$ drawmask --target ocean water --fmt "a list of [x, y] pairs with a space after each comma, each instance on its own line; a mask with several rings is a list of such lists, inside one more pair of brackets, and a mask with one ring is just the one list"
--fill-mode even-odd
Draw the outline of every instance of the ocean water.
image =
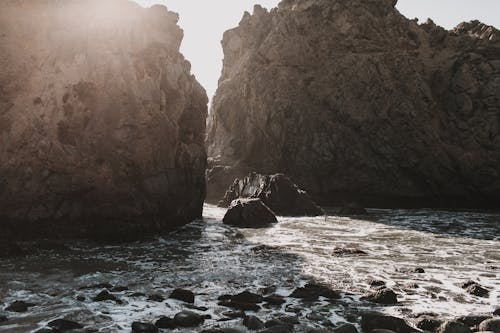
[[[500, 214], [489, 213], [424, 210], [371, 210], [367, 217], [340, 217], [331, 215], [313, 218], [297, 218], [279, 217], [279, 223], [267, 229], [236, 229], [220, 223], [226, 210], [205, 204], [204, 219], [150, 241], [111, 246], [86, 243], [68, 243], [69, 250], [48, 251], [22, 258], [0, 260], [0, 315], [5, 314], [10, 320], [0, 324], [0, 332], [34, 332], [53, 319], [66, 318], [77, 321], [98, 332], [129, 332], [133, 321], [153, 322], [161, 316], [171, 316], [187, 307], [186, 303], [166, 298], [174, 288], [186, 288], [196, 293], [195, 312], [211, 316], [201, 328], [177, 330], [181, 332], [199, 332], [202, 328], [221, 327], [242, 327], [241, 319], [230, 319], [225, 315], [230, 309], [217, 304], [217, 296], [247, 290], [258, 292], [266, 287], [275, 286], [277, 294], [287, 296], [297, 287], [311, 281], [321, 282], [342, 291], [342, 299], [333, 303], [321, 298], [318, 302], [305, 303], [298, 299], [286, 298], [286, 303], [277, 308], [264, 308], [255, 314], [264, 320], [281, 314], [297, 315], [300, 323], [296, 331], [322, 326], [325, 320], [337, 325], [349, 321], [356, 322], [361, 311], [375, 310], [405, 318], [410, 324], [419, 313], [434, 312], [442, 319], [471, 314], [490, 313], [500, 305]], [[398, 294], [399, 303], [394, 306], [378, 306], [362, 301], [361, 296], [370, 290], [369, 280], [382, 280]], [[123, 303], [91, 301], [103, 288], [86, 288], [104, 282], [117, 286], [127, 286], [128, 290], [114, 293]], [[469, 295], [460, 285], [472, 279], [490, 290], [489, 296], [484, 298]], [[22, 300], [36, 304], [27, 312], [19, 314], [1, 311], [14, 300]], [[160, 303], [148, 300], [150, 294], [162, 294], [166, 299]], [[415, 273], [416, 268], [423, 269], [425, 273]], [[79, 302], [78, 296], [86, 298]]]

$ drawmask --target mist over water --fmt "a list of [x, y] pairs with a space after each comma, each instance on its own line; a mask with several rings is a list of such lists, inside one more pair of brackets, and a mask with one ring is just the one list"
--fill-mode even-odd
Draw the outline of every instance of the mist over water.
[[[499, 251], [500, 235], [499, 214], [424, 210], [371, 210], [368, 217], [361, 219], [331, 216], [312, 218], [279, 218], [279, 223], [268, 229], [236, 229], [220, 223], [226, 210], [205, 204], [204, 221], [198, 221], [156, 240], [116, 246], [98, 246], [88, 243], [72, 243], [69, 250], [51, 251], [29, 256], [23, 259], [1, 259], [0, 264], [0, 298], [4, 305], [20, 299], [36, 304], [27, 314], [11, 315], [8, 325], [0, 326], [0, 332], [31, 332], [58, 317], [72, 318], [100, 332], [129, 332], [132, 321], [153, 321], [163, 315], [170, 316], [186, 308], [186, 304], [170, 299], [160, 302], [149, 301], [147, 295], [158, 294], [167, 297], [172, 289], [182, 287], [195, 292], [197, 311], [212, 316], [203, 326], [241, 327], [241, 319], [226, 320], [227, 308], [217, 305], [217, 296], [247, 290], [258, 291], [263, 287], [277, 286], [277, 294], [287, 296], [297, 287], [309, 281], [325, 282], [342, 291], [343, 298], [334, 304], [322, 299], [306, 306], [298, 299], [286, 298], [287, 302], [278, 308], [264, 308], [256, 314], [264, 320], [277, 312], [289, 313], [298, 307], [300, 321], [311, 328], [319, 324], [311, 314], [320, 315], [338, 325], [364, 309], [374, 309], [373, 305], [360, 300], [360, 296], [369, 291], [369, 280], [382, 280], [398, 294], [400, 302], [397, 306], [374, 307], [380, 311], [410, 318], [422, 312], [434, 312], [441, 318], [453, 318], [461, 315], [491, 313], [500, 301]], [[114, 293], [124, 304], [91, 301], [101, 288], [83, 288], [105, 282], [118, 286], [127, 286], [128, 290]], [[467, 294], [460, 284], [472, 279], [490, 290], [489, 298], [481, 298]], [[423, 268], [426, 273], [414, 273], [415, 268]], [[367, 253], [342, 251], [346, 249], [356, 249]], [[84, 301], [76, 300], [77, 296], [84, 296]], [[200, 330], [184, 329], [185, 332]]]

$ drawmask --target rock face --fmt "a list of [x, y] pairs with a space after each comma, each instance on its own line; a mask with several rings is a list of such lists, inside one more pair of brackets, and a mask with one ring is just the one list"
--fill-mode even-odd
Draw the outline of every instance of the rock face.
[[420, 25], [414, 20], [408, 20], [395, 9], [396, 0], [285, 0], [270, 12], [257, 5], [252, 16], [246, 12], [237, 28], [227, 31], [223, 37], [224, 66], [210, 116], [208, 138], [209, 155], [214, 164], [209, 173], [209, 186], [217, 190], [217, 183], [230, 184], [234, 179], [227, 178], [249, 170], [268, 174], [284, 172], [311, 194], [318, 203], [339, 204], [355, 201], [365, 206], [497, 206], [500, 190], [500, 47], [500, 31], [477, 22], [465, 23], [448, 32], [430, 21]]
[[273, 212], [259, 199], [252, 198], [254, 199], [238, 199], [233, 201], [223, 219], [223, 223], [229, 225], [246, 228], [259, 228], [266, 227], [273, 223], [278, 223], [277, 219]]
[[0, 234], [11, 234], [29, 237], [59, 237], [66, 235], [97, 237], [106, 239], [157, 231], [184, 224], [201, 216], [205, 192], [206, 153], [204, 146], [207, 97], [204, 90], [190, 73], [190, 63], [178, 52], [184, 32], [177, 26], [178, 16], [161, 5], [146, 9], [126, 0], [101, 0], [39, 1], [6, 0], [0, 2], [0, 139]]
[[255, 173], [250, 173], [247, 177], [235, 180], [226, 193], [223, 200], [219, 204], [220, 207], [228, 207], [233, 200], [240, 198], [258, 198], [275, 213], [282, 216], [317, 216], [325, 214], [321, 208], [314, 203], [306, 192], [297, 187], [288, 177], [282, 174], [270, 175], [263, 175]]

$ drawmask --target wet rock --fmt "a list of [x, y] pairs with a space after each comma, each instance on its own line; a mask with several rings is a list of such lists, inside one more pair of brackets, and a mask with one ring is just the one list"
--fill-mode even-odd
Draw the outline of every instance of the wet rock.
[[439, 326], [436, 332], [439, 333], [472, 333], [472, 332], [469, 327], [468, 327], [461, 323], [456, 321], [446, 321]]
[[158, 327], [157, 327], [154, 325], [149, 323], [135, 322], [133, 323], [132, 324], [132, 332], [135, 333], [158, 333], [159, 331]]
[[183, 301], [187, 303], [194, 303], [195, 299], [195, 297], [194, 293], [188, 290], [182, 289], [176, 289], [174, 290], [173, 290], [169, 297], [170, 298], [171, 298]]
[[[190, 65], [179, 51], [183, 33], [177, 24], [178, 16], [161, 5], [146, 9], [130, 1], [77, 0], [72, 2], [49, 0], [27, 6], [23, 1], [0, 1], [0, 21], [2, 25], [2, 60], [0, 109], [1, 163], [0, 201], [2, 205], [0, 235], [10, 232], [17, 237], [30, 238], [78, 237], [114, 241], [130, 240], [188, 223], [201, 216], [206, 189], [205, 181], [206, 155], [204, 143], [208, 100], [205, 92], [190, 72]], [[60, 31], [65, 31], [65, 38], [50, 38]], [[17, 40], [25, 40], [27, 47], [17, 45]], [[23, 89], [6, 88], [6, 79], [10, 88], [23, 85]], [[83, 56], [87, 61], [73, 61]], [[85, 33], [80, 33], [83, 26], [88, 28]]]
[[131, 294], [130, 293], [130, 297], [137, 298], [142, 297], [146, 297], [146, 294], [145, 294], [141, 292], [135, 292]]
[[260, 295], [249, 291], [248, 290], [231, 297], [231, 301], [237, 302], [250, 303], [261, 303], [263, 300], [263, 296]]
[[324, 211], [320, 207], [315, 204], [306, 192], [302, 190], [286, 176], [282, 174], [270, 175], [263, 175], [255, 173], [251, 173], [242, 179], [236, 179], [225, 194], [224, 198], [219, 204], [220, 207], [228, 207], [233, 200], [240, 198], [258, 198], [276, 214], [282, 216], [315, 216], [324, 215]]
[[269, 286], [265, 287], [260, 290], [263, 293], [261, 294], [267, 295], [275, 293], [277, 289], [277, 287], [273, 285], [274, 286]]
[[271, 296], [264, 297], [263, 301], [269, 304], [277, 306], [284, 304], [286, 301], [283, 296], [277, 295], [269, 295]]
[[97, 296], [96, 295], [93, 299], [94, 302], [113, 301], [118, 304], [122, 304], [124, 302], [122, 301], [114, 295], [110, 293], [106, 290], [102, 290]]
[[496, 333], [500, 333], [500, 318], [492, 318], [484, 321], [479, 324], [479, 331], [492, 331]]
[[261, 333], [289, 333], [293, 332], [293, 328], [292, 328], [288, 326], [276, 325], [278, 326], [273, 326], [260, 331], [258, 332]]
[[1, 316], [0, 314], [0, 323], [8, 321], [8, 318], [5, 316]]
[[293, 326], [292, 324], [286, 323], [279, 319], [278, 319], [274, 318], [276, 319], [271, 319], [265, 322], [264, 325], [267, 328], [279, 326], [283, 326], [287, 327], [291, 329]]
[[358, 333], [358, 331], [356, 327], [352, 324], [346, 323], [347, 324], [343, 324], [333, 329], [333, 333]]
[[26, 302], [24, 301], [15, 301], [5, 308], [5, 311], [23, 313], [21, 312], [26, 312], [29, 308], [35, 306], [35, 304]]
[[111, 292], [123, 292], [128, 290], [130, 289], [126, 286], [116, 286], [110, 289]]
[[188, 303], [188, 304], [185, 305], [185, 307], [191, 309], [201, 311], [205, 311], [209, 310], [209, 308], [204, 306], [197, 306], [193, 304]]
[[174, 316], [174, 320], [176, 325], [182, 327], [195, 327], [200, 325], [204, 322], [205, 318], [202, 316], [194, 312], [185, 310], [178, 313]]
[[243, 311], [227, 311], [222, 313], [223, 316], [233, 319], [236, 318], [245, 318], [246, 316], [245, 312]]
[[411, 272], [419, 274], [421, 274], [425, 273], [425, 270], [422, 268], [415, 268], [411, 270]]
[[460, 322], [469, 327], [477, 326], [478, 325], [484, 321], [491, 318], [491, 316], [487, 315], [466, 315], [468, 316], [464, 316], [456, 318], [455, 321], [456, 321]]
[[500, 308], [496, 309], [493, 313], [493, 315], [498, 316], [500, 316]]
[[158, 302], [163, 302], [165, 299], [165, 297], [159, 294], [151, 294], [148, 298], [149, 301]]
[[397, 333], [393, 331], [392, 330], [382, 329], [381, 329], [375, 329], [370, 332], [371, 333]]
[[113, 285], [108, 282], [103, 282], [101, 283], [95, 284], [87, 286], [81, 287], [80, 290], [91, 289], [105, 289], [109, 290], [113, 289]]
[[83, 295], [77, 295], [76, 298], [76, 300], [80, 302], [84, 302], [86, 299], [87, 298]]
[[172, 329], [176, 328], [176, 324], [174, 319], [167, 317], [164, 316], [160, 318], [155, 322], [155, 326], [162, 329]]
[[374, 303], [389, 305], [398, 303], [398, 301], [396, 293], [392, 290], [387, 288], [383, 288], [374, 292], [372, 292], [363, 297], [365, 298], [364, 299]]
[[330, 289], [329, 287], [317, 284], [312, 283], [308, 283], [303, 287], [296, 288], [288, 297], [303, 299], [309, 301], [313, 301], [317, 300], [321, 296], [332, 300], [341, 298], [340, 292]]
[[480, 297], [488, 297], [489, 295], [489, 290], [488, 290], [477, 283], [474, 283], [467, 285], [466, 289], [465, 287], [466, 292], [472, 295]]
[[391, 330], [397, 333], [405, 333], [416, 332], [417, 330], [408, 325], [405, 320], [400, 318], [374, 312], [370, 312], [368, 313], [363, 313], [361, 316], [361, 326], [364, 331], [369, 332], [375, 329], [384, 329]]
[[430, 316], [422, 316], [417, 319], [416, 323], [416, 327], [422, 330], [427, 331], [433, 332], [437, 330], [437, 329], [442, 323], [442, 321]]
[[44, 328], [40, 329], [34, 332], [37, 333], [60, 333], [60, 332], [54, 329], [50, 328]]
[[64, 319], [57, 319], [48, 323], [48, 326], [56, 330], [63, 332], [71, 330], [80, 329], [84, 327], [84, 326], [76, 322]]
[[371, 287], [383, 287], [387, 284], [383, 281], [379, 280], [371, 280], [368, 282]]
[[335, 248], [332, 255], [340, 257], [343, 256], [363, 256], [368, 255], [368, 253], [362, 250], [354, 248]]
[[232, 202], [223, 219], [223, 223], [229, 225], [246, 228], [258, 228], [267, 227], [271, 224], [278, 222], [276, 217], [272, 211], [259, 199], [237, 199]]
[[251, 330], [259, 330], [264, 328], [265, 327], [264, 322], [257, 317], [255, 316], [248, 316], [244, 318], [243, 323], [244, 326]]

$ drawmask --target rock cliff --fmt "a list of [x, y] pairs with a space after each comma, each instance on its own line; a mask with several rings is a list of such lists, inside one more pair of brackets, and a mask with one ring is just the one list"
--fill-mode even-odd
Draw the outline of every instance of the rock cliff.
[[0, 2], [0, 233], [21, 237], [58, 237], [67, 236], [109, 238], [135, 237], [143, 233], [155, 232], [186, 223], [201, 216], [206, 189], [204, 178], [207, 154], [204, 147], [207, 97], [204, 90], [190, 73], [190, 63], [178, 52], [184, 32], [177, 26], [178, 16], [160, 5], [147, 9], [126, 0], [45, 0], [41, 1], [6, 0]]
[[450, 32], [429, 21], [423, 24], [405, 18], [395, 8], [396, 0], [285, 0], [270, 12], [257, 5], [252, 15], [246, 13], [237, 28], [227, 31], [223, 37], [224, 65], [210, 116], [207, 141], [212, 167], [208, 173], [210, 198], [221, 199], [220, 184], [229, 185], [234, 179], [252, 171], [270, 174], [280, 172], [287, 174], [321, 203], [338, 204], [355, 200], [365, 205], [382, 206], [498, 206], [500, 193], [500, 32], [479, 22], [463, 23]]

